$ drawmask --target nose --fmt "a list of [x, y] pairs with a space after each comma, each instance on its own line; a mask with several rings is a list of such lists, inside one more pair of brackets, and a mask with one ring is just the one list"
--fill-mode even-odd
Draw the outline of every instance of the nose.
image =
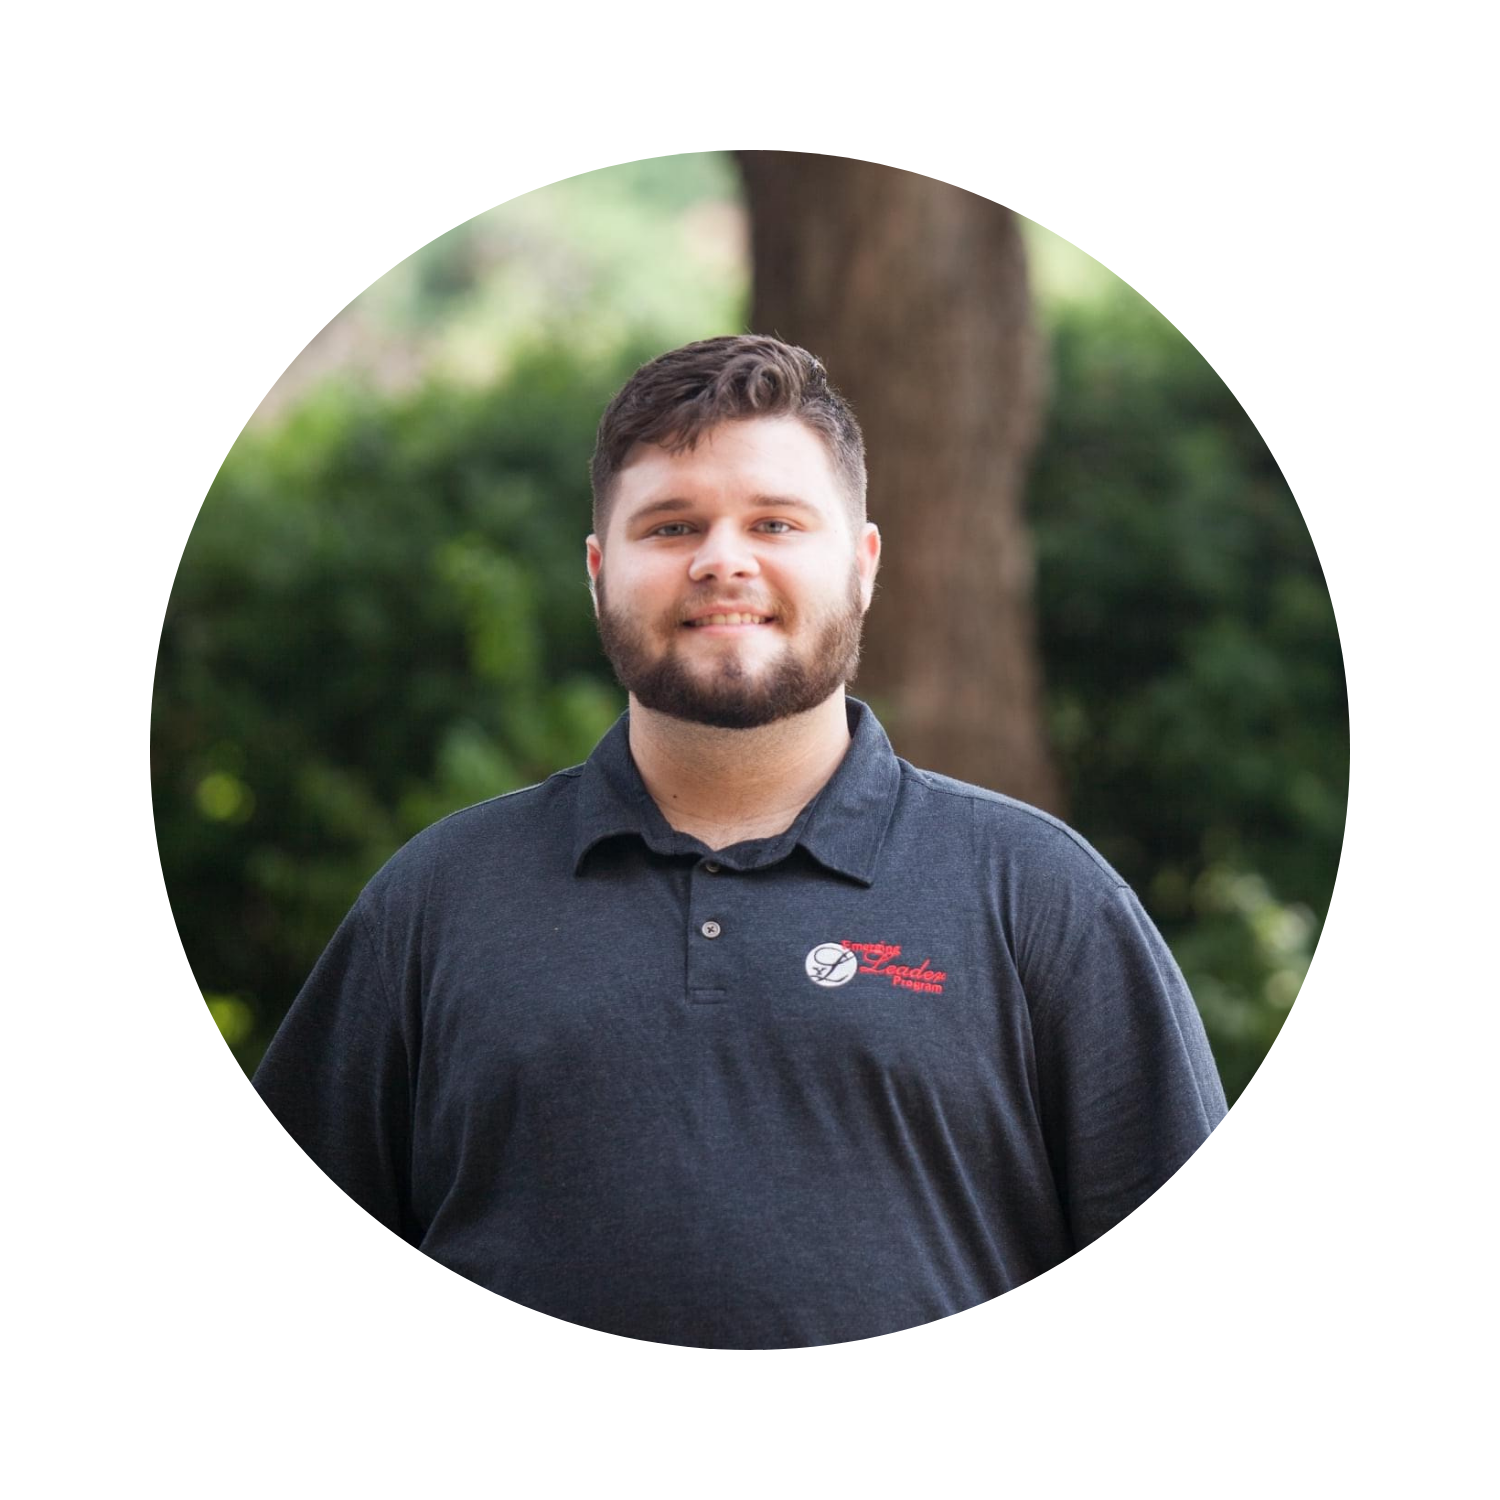
[[759, 564], [752, 545], [735, 522], [728, 520], [707, 528], [690, 564], [690, 578], [695, 582], [717, 579], [755, 577], [759, 572]]

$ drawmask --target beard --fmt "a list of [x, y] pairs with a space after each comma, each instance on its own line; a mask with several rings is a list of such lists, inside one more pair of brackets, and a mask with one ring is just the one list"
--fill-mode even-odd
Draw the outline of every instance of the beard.
[[[722, 660], [691, 666], [675, 640], [664, 648], [653, 644], [653, 633], [640, 618], [609, 607], [602, 567], [595, 582], [601, 645], [619, 683], [644, 707], [689, 722], [722, 729], [756, 729], [817, 707], [856, 676], [864, 611], [858, 571], [851, 566], [849, 585], [844, 597], [811, 634], [800, 655], [792, 640], [783, 641], [780, 652], [755, 672], [747, 671], [733, 648], [722, 653]], [[775, 629], [787, 628], [788, 614], [777, 608]], [[693, 628], [673, 623], [673, 631]]]

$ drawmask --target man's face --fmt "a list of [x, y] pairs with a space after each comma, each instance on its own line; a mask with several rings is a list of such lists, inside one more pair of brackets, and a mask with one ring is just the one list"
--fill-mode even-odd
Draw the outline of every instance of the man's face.
[[755, 728], [818, 706], [852, 678], [879, 556], [879, 533], [868, 522], [854, 536], [846, 500], [821, 437], [794, 417], [734, 420], [712, 430], [691, 450], [674, 456], [655, 445], [639, 445], [619, 475], [603, 541], [591, 535], [586, 546], [603, 648], [621, 682], [641, 705], [678, 718], [721, 728]]

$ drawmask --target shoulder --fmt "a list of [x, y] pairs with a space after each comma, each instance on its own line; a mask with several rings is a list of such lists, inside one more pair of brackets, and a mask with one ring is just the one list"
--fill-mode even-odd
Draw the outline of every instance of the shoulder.
[[1054, 815], [1014, 798], [900, 761], [903, 795], [925, 821], [967, 825], [974, 855], [985, 865], [996, 862], [1029, 875], [1047, 874], [1050, 878], [1097, 889], [1100, 894], [1126, 887], [1124, 880], [1084, 836]]
[[553, 774], [541, 783], [490, 798], [447, 815], [414, 836], [388, 859], [366, 887], [361, 900], [368, 908], [425, 896], [437, 882], [447, 886], [481, 878], [509, 864], [524, 862], [525, 852], [566, 849], [571, 839], [573, 803], [581, 767], [573, 767]]

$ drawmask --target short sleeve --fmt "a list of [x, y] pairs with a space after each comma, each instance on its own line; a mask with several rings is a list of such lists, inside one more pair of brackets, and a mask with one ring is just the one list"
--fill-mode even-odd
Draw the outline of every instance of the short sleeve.
[[381, 967], [368, 918], [358, 903], [337, 930], [272, 1041], [252, 1082], [266, 1104], [296, 1142], [345, 1192], [388, 1227], [415, 1242], [409, 1211], [411, 1059]]
[[1185, 981], [1166, 945], [1128, 886], [1114, 889], [1066, 952], [1055, 974], [1040, 976], [1031, 997], [1043, 1131], [1062, 1202], [1077, 1248], [1090, 1243], [1132, 1212], [1181, 1166], [1227, 1112], [1225, 1098], [1201, 1022]]

